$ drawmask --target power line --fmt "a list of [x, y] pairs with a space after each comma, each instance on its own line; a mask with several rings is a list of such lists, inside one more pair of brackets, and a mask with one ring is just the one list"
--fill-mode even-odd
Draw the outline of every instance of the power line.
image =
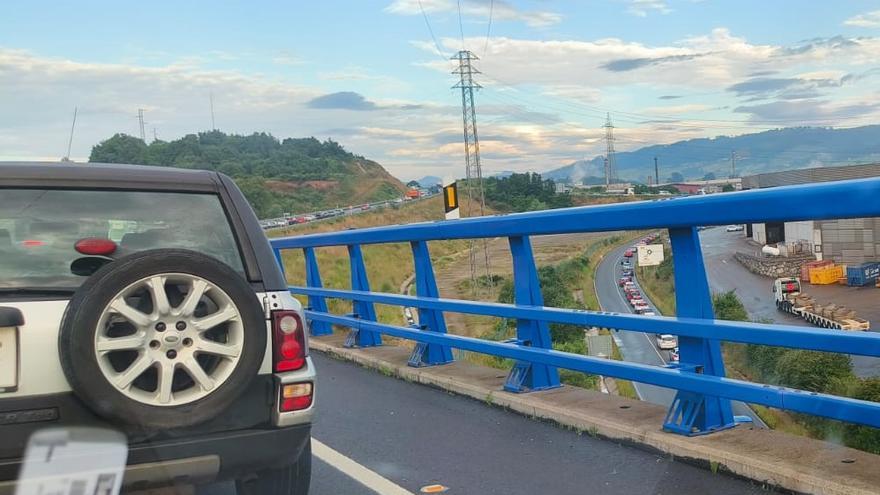
[[493, 14], [494, 0], [490, 0], [486, 37], [484, 45], [483, 56], [487, 53], [491, 30], [492, 24]]
[[62, 160], [63, 161], [69, 161], [70, 157], [71, 149], [72, 145], [72, 141], [74, 133], [77, 115], [77, 107], [75, 107], [73, 115], [73, 119], [67, 148], [67, 152]]
[[439, 56], [443, 58], [446, 62], [447, 58], [440, 46], [435, 36], [427, 15], [423, 7], [421, 0], [417, 0], [426, 25], [426, 26], [433, 41], [434, 45], [437, 50]]
[[460, 30], [461, 40], [461, 49], [465, 51], [464, 37], [462, 17], [461, 8], [461, 0], [457, 0], [458, 14], [458, 18]]

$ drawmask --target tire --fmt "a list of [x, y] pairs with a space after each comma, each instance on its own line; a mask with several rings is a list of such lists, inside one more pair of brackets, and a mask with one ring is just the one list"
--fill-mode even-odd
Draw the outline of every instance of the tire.
[[312, 459], [311, 442], [308, 441], [296, 463], [279, 468], [258, 471], [248, 478], [236, 480], [237, 493], [241, 495], [308, 495], [310, 486]]
[[[218, 260], [193, 251], [178, 249], [159, 249], [143, 251], [117, 260], [102, 267], [84, 282], [71, 299], [61, 324], [58, 344], [59, 356], [64, 373], [76, 396], [99, 415], [108, 419], [149, 430], [182, 428], [205, 422], [224, 412], [249, 386], [257, 374], [265, 352], [267, 335], [262, 305], [250, 285], [234, 270]], [[173, 343], [175, 339], [193, 344], [193, 339], [181, 339], [176, 335], [197, 335], [195, 347], [180, 350], [180, 356], [192, 357], [188, 364], [204, 358], [215, 364], [207, 370], [223, 369], [222, 381], [211, 382], [216, 386], [199, 387], [188, 402], [159, 404], [136, 400], [131, 392], [138, 379], [147, 379], [144, 374], [138, 375], [126, 389], [117, 388], [107, 376], [110, 358], [107, 353], [99, 355], [98, 340], [104, 324], [111, 325], [126, 319], [110, 309], [110, 303], [137, 284], [156, 275], [195, 280], [200, 279], [213, 286], [203, 292], [189, 313], [190, 327], [185, 333], [169, 321], [166, 340]], [[232, 342], [237, 356], [232, 358], [212, 356], [200, 346], [208, 342], [205, 337], [217, 327], [231, 328], [233, 324], [237, 341], [225, 340], [222, 345]], [[237, 314], [203, 331], [196, 321], [209, 299], [224, 296], [225, 308], [232, 306]], [[188, 380], [197, 387], [196, 375], [182, 370], [183, 363], [171, 362], [168, 380], [168, 396], [181, 392], [173, 392], [173, 384]], [[157, 342], [147, 336], [131, 350], [137, 361], [145, 355], [165, 352], [170, 359], [170, 351], [146, 349]], [[164, 281], [162, 287], [172, 311], [183, 307], [183, 301], [175, 308]], [[139, 325], [130, 324], [137, 332], [150, 331], [152, 323]], [[156, 396], [161, 397], [159, 371], [155, 371]], [[158, 360], [143, 372], [147, 374], [162, 368]], [[165, 319], [183, 319], [183, 316], [169, 316]], [[170, 335], [179, 329], [181, 334]], [[130, 370], [125, 368], [119, 376]]]

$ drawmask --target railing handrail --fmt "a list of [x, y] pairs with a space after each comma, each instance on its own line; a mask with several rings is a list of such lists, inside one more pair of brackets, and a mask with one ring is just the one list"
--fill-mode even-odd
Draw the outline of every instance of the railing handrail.
[[880, 216], [880, 177], [813, 184], [797, 185], [719, 194], [567, 208], [543, 211], [369, 228], [295, 236], [273, 239], [273, 247], [282, 249], [347, 245], [499, 237], [547, 235], [588, 232], [602, 232], [752, 223], [855, 218]]
[[868, 356], [880, 357], [880, 334], [851, 331], [830, 332], [823, 329], [785, 325], [696, 318], [657, 316], [647, 317], [643, 315], [551, 307], [414, 296], [388, 293], [295, 286], [289, 286], [290, 291], [295, 294], [369, 302], [380, 304], [490, 316], [500, 318], [537, 320], [555, 323], [649, 333], [659, 333], [691, 337], [702, 337], [710, 335], [719, 340], [741, 343], [765, 345]]

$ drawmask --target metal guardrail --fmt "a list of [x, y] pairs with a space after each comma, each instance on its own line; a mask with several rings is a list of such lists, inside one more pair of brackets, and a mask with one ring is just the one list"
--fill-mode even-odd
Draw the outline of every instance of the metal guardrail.
[[[677, 393], [664, 422], [664, 429], [689, 436], [734, 427], [730, 399], [878, 427], [880, 427], [880, 403], [726, 378], [719, 340], [880, 357], [880, 335], [816, 329], [795, 326], [715, 320], [697, 231], [698, 226], [880, 216], [880, 178], [774, 188], [714, 195], [595, 206], [364, 229], [274, 239], [270, 242], [280, 263], [282, 249], [303, 249], [306, 258], [306, 286], [290, 286], [291, 293], [308, 296], [307, 318], [311, 319], [313, 335], [330, 334], [332, 324], [351, 328], [346, 345], [365, 347], [381, 345], [381, 334], [417, 341], [409, 365], [428, 366], [452, 362], [451, 347], [516, 360], [504, 388], [518, 393], [560, 386], [558, 368], [608, 376], [675, 389]], [[651, 229], [668, 228], [674, 259], [677, 317], [657, 317], [544, 307], [529, 236], [572, 233]], [[439, 298], [427, 241], [485, 237], [508, 237], [513, 261], [515, 304], [504, 304]], [[663, 367], [603, 359], [553, 350], [548, 325], [550, 322], [679, 335], [680, 364]], [[361, 245], [409, 241], [413, 251], [416, 296], [371, 292], [361, 249]], [[506, 343], [447, 334], [443, 312], [456, 312], [516, 319], [516, 339]], [[347, 246], [351, 267], [351, 290], [323, 289], [315, 249], [330, 246]], [[420, 326], [402, 327], [376, 322], [374, 303], [418, 307]], [[352, 300], [354, 313], [345, 315], [330, 314], [325, 298]]]

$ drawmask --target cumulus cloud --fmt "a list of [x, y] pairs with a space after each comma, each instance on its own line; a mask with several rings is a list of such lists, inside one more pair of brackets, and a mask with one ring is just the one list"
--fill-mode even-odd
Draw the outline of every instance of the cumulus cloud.
[[674, 55], [652, 58], [642, 58], [622, 59], [614, 60], [604, 63], [600, 67], [607, 70], [615, 72], [624, 72], [670, 62], [690, 61], [708, 54], [689, 54], [687, 55]]
[[854, 16], [844, 21], [843, 25], [867, 28], [875, 28], [880, 27], [880, 10], [876, 10]]
[[[500, 0], [495, 0], [491, 7], [493, 19], [501, 21], [520, 21], [531, 27], [545, 27], [559, 23], [563, 19], [560, 14], [547, 11], [525, 11], [518, 9], [506, 1]], [[385, 8], [386, 12], [402, 15], [422, 15], [422, 8], [426, 14], [437, 13], [457, 13], [459, 8], [458, 0], [421, 0], [421, 7], [418, 0], [395, 0]], [[460, 2], [462, 15], [484, 21], [488, 19], [490, 4], [490, 0], [464, 0]]]

